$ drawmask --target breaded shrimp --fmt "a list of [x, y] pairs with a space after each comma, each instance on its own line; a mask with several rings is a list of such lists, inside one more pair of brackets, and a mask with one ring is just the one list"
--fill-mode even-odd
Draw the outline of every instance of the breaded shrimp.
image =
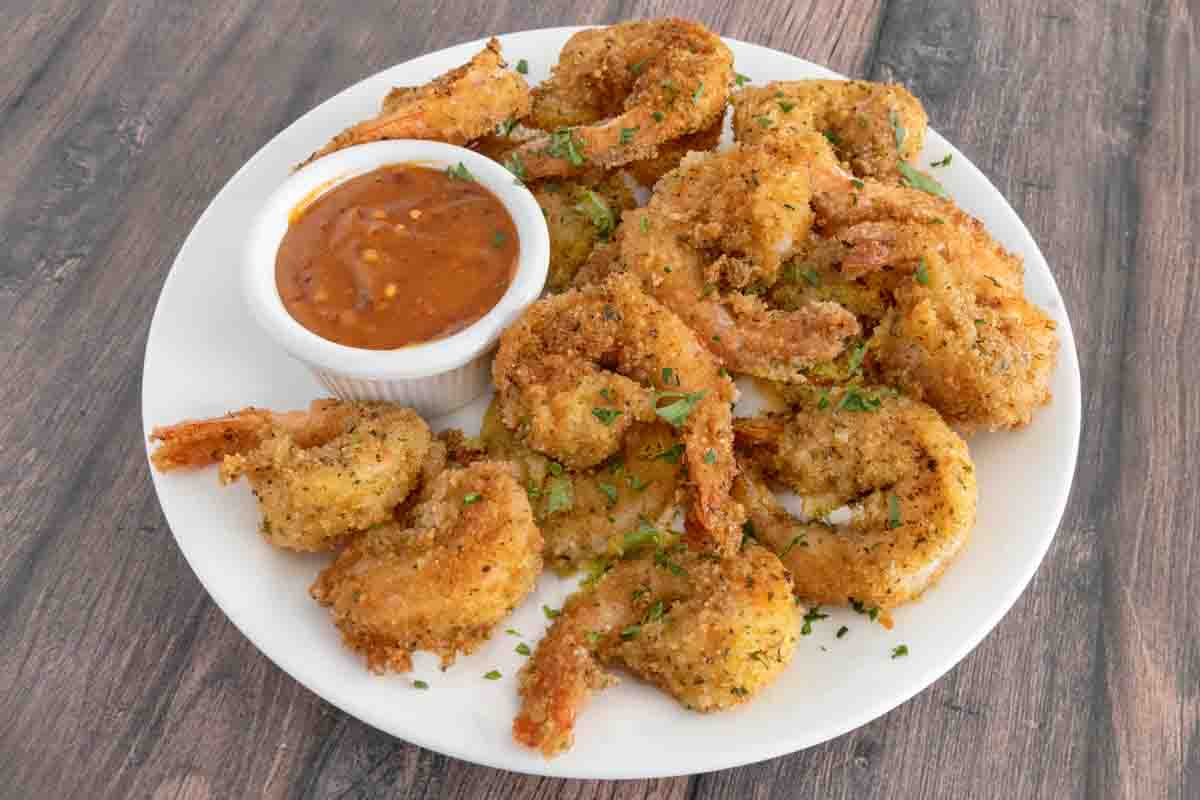
[[674, 516], [683, 492], [683, 447], [675, 430], [666, 423], [635, 423], [623, 438], [620, 451], [606, 462], [586, 470], [565, 469], [545, 455], [531, 449], [501, 422], [498, 402], [492, 402], [484, 416], [480, 436], [491, 458], [508, 461], [517, 466], [545, 541], [544, 559], [551, 568], [565, 574], [619, 551], [624, 534], [643, 524], [666, 525]]
[[329, 399], [313, 401], [309, 410], [278, 413], [251, 407], [216, 418], [184, 421], [173, 425], [153, 428], [150, 440], [160, 444], [150, 458], [157, 469], [164, 472], [181, 468], [196, 468], [218, 463], [227, 455], [247, 452], [257, 447], [276, 430], [288, 432], [299, 447], [310, 447], [322, 444], [343, 431], [345, 422], [355, 411], [352, 405]]
[[724, 116], [720, 115], [708, 127], [680, 137], [666, 141], [659, 145], [657, 156], [628, 163], [626, 169], [638, 183], [647, 188], [652, 188], [664, 175], [677, 168], [685, 156], [691, 152], [705, 152], [715, 150], [718, 146], [723, 129]]
[[1022, 262], [993, 239], [982, 224], [949, 201], [916, 190], [865, 181], [856, 191], [858, 202], [841, 193], [818, 191], [813, 199], [823, 234], [844, 246], [839, 269], [845, 280], [886, 290], [893, 299], [873, 332], [865, 364], [878, 378], [930, 403], [950, 422], [967, 430], [1016, 428], [1029, 423], [1034, 410], [1050, 400], [1049, 384], [1059, 345], [1053, 321], [1024, 297]]
[[689, 155], [678, 169], [661, 179], [647, 208], [627, 213], [618, 236], [622, 265], [641, 279], [645, 289], [678, 314], [700, 335], [702, 341], [733, 371], [782, 380], [796, 380], [805, 365], [835, 357], [843, 348], [843, 340], [859, 331], [853, 315], [832, 302], [806, 302], [787, 312], [770, 309], [757, 295], [737, 290], [774, 284], [781, 265], [808, 236], [814, 217], [810, 208], [812, 163], [826, 161], [833, 169], [827, 146], [817, 137], [808, 138], [808, 151], [794, 145], [789, 159], [761, 148], [737, 147], [727, 152]]
[[426, 139], [462, 145], [495, 129], [499, 123], [526, 115], [530, 107], [530, 91], [521, 74], [507, 69], [498, 40], [494, 38], [466, 64], [456, 68], [421, 86], [395, 88], [384, 98], [379, 116], [348, 128], [307, 159], [300, 167], [335, 151], [354, 145], [385, 139]]
[[801, 610], [794, 604], [788, 573], [773, 553], [752, 544], [725, 560], [708, 558], [681, 545], [662, 545], [619, 563], [593, 585], [571, 596], [520, 674], [521, 711], [513, 723], [513, 738], [551, 758], [572, 746], [576, 719], [593, 692], [616, 681], [602, 666], [619, 663], [673, 696], [689, 709], [704, 712], [723, 710], [749, 700], [780, 674], [793, 656]]
[[503, 422], [532, 447], [577, 470], [595, 466], [616, 453], [625, 434], [634, 423], [662, 419], [681, 429], [692, 492], [688, 515], [689, 534], [723, 552], [731, 553], [740, 541], [741, 511], [727, 496], [735, 470], [732, 456], [731, 409], [737, 393], [731, 378], [721, 373], [718, 361], [679, 317], [642, 292], [636, 280], [626, 275], [615, 275], [603, 283], [538, 301], [503, 336], [492, 368]]
[[735, 140], [752, 144], [791, 136], [818, 133], [825, 135], [833, 145], [838, 157], [848, 164], [855, 175], [896, 183], [900, 181], [899, 161], [914, 159], [923, 149], [928, 120], [920, 101], [902, 86], [861, 81], [827, 80], [777, 81], [761, 87], [745, 88], [733, 95]]
[[195, 466], [220, 459], [220, 481], [226, 484], [246, 475], [263, 515], [261, 533], [274, 545], [293, 550], [314, 551], [331, 549], [348, 535], [391, 519], [392, 512], [416, 485], [433, 438], [428, 427], [413, 410], [386, 403], [345, 403], [337, 401], [316, 401], [310, 412], [279, 414], [251, 408], [228, 417], [188, 422], [155, 430], [152, 436], [165, 444], [152, 456], [161, 470], [185, 464]]
[[430, 485], [428, 496], [412, 511], [410, 529], [391, 522], [372, 529], [352, 541], [316, 579], [309, 593], [330, 610], [347, 646], [365, 655], [369, 669], [378, 672], [411, 670], [411, 652], [424, 649], [439, 654], [444, 669], [459, 655], [472, 653], [487, 639], [494, 625], [508, 615], [532, 590], [542, 566], [542, 540], [524, 492], [513, 477], [509, 464], [481, 461], [466, 468], [444, 470]]
[[578, 33], [566, 43], [550, 78], [535, 89], [530, 123], [554, 132], [524, 145], [511, 156], [511, 169], [523, 178], [565, 177], [598, 165], [609, 168], [656, 156], [661, 143], [708, 128], [723, 115], [733, 77], [732, 54], [718, 36], [696, 22], [676, 18], [624, 23]]
[[[785, 414], [737, 420], [736, 433], [743, 470], [734, 487], [737, 498], [747, 506], [753, 533], [762, 544], [777, 552], [792, 574], [798, 599], [816, 604], [845, 605], [855, 600], [887, 609], [913, 599], [930, 587], [965, 545], [974, 524], [977, 492], [974, 471], [965, 442], [929, 406], [883, 389], [851, 386], [813, 395], [807, 403]], [[802, 496], [811, 521], [802, 522], [788, 513], [756, 474], [756, 467]], [[847, 504], [852, 512], [849, 522], [834, 524], [819, 519]]]

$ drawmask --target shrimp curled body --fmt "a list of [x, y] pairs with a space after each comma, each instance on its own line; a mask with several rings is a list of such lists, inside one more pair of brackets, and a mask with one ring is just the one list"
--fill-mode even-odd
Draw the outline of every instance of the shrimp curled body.
[[710, 127], [722, 118], [734, 76], [732, 53], [719, 37], [698, 23], [679, 18], [625, 23], [575, 34], [564, 47], [551, 77], [534, 91], [531, 121], [536, 127], [558, 130], [521, 147], [512, 157], [519, 174], [530, 179], [568, 176], [597, 165], [607, 168], [656, 157], [660, 144]]
[[331, 153], [357, 144], [390, 139], [415, 139], [441, 141], [461, 145], [492, 131], [505, 120], [519, 118], [529, 112], [530, 89], [521, 75], [508, 69], [502, 57], [499, 41], [494, 38], [467, 63], [438, 77], [428, 84], [416, 87], [396, 87], [384, 98], [380, 115], [346, 129], [307, 159], [301, 167]]
[[187, 422], [154, 431], [151, 437], [163, 443], [152, 459], [161, 470], [220, 461], [220, 480], [226, 484], [246, 475], [263, 514], [261, 534], [274, 545], [294, 550], [314, 551], [331, 549], [348, 535], [389, 520], [395, 507], [419, 484], [422, 465], [434, 441], [428, 427], [413, 410], [386, 403], [345, 403], [337, 401], [315, 401], [310, 411], [279, 414], [252, 408], [223, 418]]
[[[932, 585], [965, 545], [974, 524], [977, 492], [974, 471], [965, 443], [928, 405], [881, 390], [856, 388], [836, 390], [787, 414], [739, 420], [735, 430], [745, 469], [737, 482], [734, 494], [746, 505], [757, 540], [777, 552], [794, 577], [797, 598], [817, 604], [846, 605], [854, 600], [887, 609], [917, 597]], [[851, 519], [842, 525], [818, 521], [801, 522], [786, 511], [757, 475], [759, 469], [805, 498], [806, 508], [816, 519], [842, 506], [850, 505]]]
[[689, 708], [703, 712], [723, 710], [748, 700], [780, 674], [793, 655], [800, 612], [792, 598], [790, 581], [777, 556], [753, 544], [728, 559], [710, 559], [678, 544], [620, 562], [594, 585], [571, 596], [520, 675], [521, 710], [513, 725], [514, 739], [551, 757], [571, 747], [576, 719], [592, 692], [615, 682], [602, 665], [617, 662], [667, 692]]
[[814, 173], [836, 169], [826, 143], [818, 137], [792, 143], [787, 157], [763, 148], [738, 146], [727, 152], [688, 155], [679, 168], [661, 179], [647, 208], [626, 213], [618, 238], [622, 266], [640, 277], [646, 290], [677, 313], [700, 334], [703, 342], [733, 371], [782, 380], [798, 380], [803, 366], [835, 357], [843, 348], [844, 339], [859, 331], [854, 315], [832, 302], [807, 302], [788, 312], [768, 308], [756, 293], [740, 290], [771, 286], [777, 279], [781, 265], [806, 240], [814, 220], [811, 202]]
[[376, 672], [411, 669], [411, 652], [422, 648], [439, 654], [444, 668], [453, 662], [457, 654], [468, 654], [486, 640], [493, 626], [509, 614], [532, 590], [541, 568], [542, 538], [534, 522], [525, 490], [518, 485], [507, 463], [481, 461], [462, 469], [446, 469], [429, 484], [420, 503], [409, 513], [410, 529], [392, 522], [372, 529], [354, 540], [317, 578], [310, 591], [317, 601], [328, 607], [348, 646], [366, 655], [369, 668]]
[[721, 373], [719, 363], [679, 317], [642, 292], [634, 278], [617, 274], [605, 282], [538, 301], [502, 335], [493, 370], [502, 421], [534, 448], [575, 469], [589, 469], [615, 454], [632, 423], [663, 419], [681, 429], [693, 498], [689, 507], [688, 531], [725, 553], [734, 551], [741, 539], [742, 510], [728, 496], [736, 468], [732, 456], [732, 404], [737, 392], [731, 379]]

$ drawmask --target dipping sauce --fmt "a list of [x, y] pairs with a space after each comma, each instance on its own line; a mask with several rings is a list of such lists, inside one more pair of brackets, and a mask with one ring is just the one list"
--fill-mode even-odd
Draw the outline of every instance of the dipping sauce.
[[385, 350], [437, 339], [458, 332], [479, 319], [497, 304], [514, 277], [519, 245], [514, 222], [498, 198], [457, 166], [450, 171], [409, 164], [395, 164], [350, 179], [294, 212], [276, 257], [276, 283], [287, 312], [305, 328], [330, 341], [359, 348]]

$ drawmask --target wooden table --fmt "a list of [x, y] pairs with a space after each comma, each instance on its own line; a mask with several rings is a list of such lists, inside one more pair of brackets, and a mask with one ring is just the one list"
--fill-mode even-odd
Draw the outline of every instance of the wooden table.
[[[0, 467], [0, 797], [484, 797], [659, 798], [796, 797], [1200, 797], [1200, 520], [1195, 484], [1200, 475], [1200, 259], [1200, 9], [1195, 2], [978, 2], [651, 2], [562, 4], [434, 0], [416, 9], [377, 3], [350, 11], [335, 2], [217, 0], [210, 3], [49, 1], [5, 4], [0, 67]], [[1015, 608], [975, 652], [927, 691], [881, 719], [822, 746], [757, 765], [688, 778], [622, 783], [557, 781], [504, 773], [455, 760], [397, 741], [332, 708], [268, 662], [213, 605], [172, 542], [147, 477], [139, 410], [139, 373], [151, 311], [175, 253], [205, 205], [246, 158], [301, 113], [347, 85], [390, 64], [493, 32], [666, 14], [692, 15], [727, 35], [788, 51], [854, 76], [903, 82], [924, 100], [934, 126], [963, 149], [1011, 201], [1041, 245], [1067, 299], [1086, 383], [1082, 448], [1070, 507], [1045, 561]]]

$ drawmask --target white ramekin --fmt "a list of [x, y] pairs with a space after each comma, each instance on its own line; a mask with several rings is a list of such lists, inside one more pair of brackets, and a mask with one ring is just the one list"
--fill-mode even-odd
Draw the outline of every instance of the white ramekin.
[[[484, 392], [491, 382], [490, 353], [500, 335], [542, 291], [548, 273], [549, 239], [544, 215], [530, 192], [499, 164], [471, 150], [438, 142], [410, 140], [390, 140], [349, 147], [324, 157], [291, 175], [270, 197], [252, 224], [245, 251], [243, 286], [245, 298], [254, 319], [288, 353], [308, 366], [324, 386], [338, 398], [350, 400], [386, 400], [413, 407], [425, 417], [436, 417], [467, 404]], [[348, 179], [389, 164], [414, 163], [443, 169], [461, 162], [477, 181], [494, 193], [511, 215], [519, 237], [518, 263], [514, 279], [498, 304], [474, 324], [449, 337], [393, 350], [370, 350], [333, 343], [304, 328], [287, 311], [278, 292], [275, 276], [276, 255], [294, 208], [317, 197]]]

